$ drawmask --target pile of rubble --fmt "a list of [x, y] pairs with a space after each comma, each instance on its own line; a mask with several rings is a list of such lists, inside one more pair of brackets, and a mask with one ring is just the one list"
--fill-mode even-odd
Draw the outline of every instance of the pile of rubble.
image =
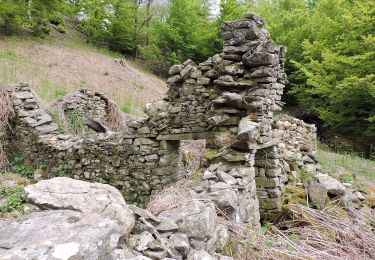
[[36, 184], [25, 187], [25, 198], [27, 202], [34, 206], [34, 212], [20, 220], [0, 222], [0, 259], [7, 259], [127, 259], [152, 259], [229, 260], [233, 258], [217, 254], [229, 242], [229, 233], [227, 227], [220, 223], [213, 203], [196, 200], [192, 200], [172, 206], [163, 210], [156, 216], [150, 212], [132, 205], [127, 205], [118, 190], [108, 185], [102, 184], [95, 184], [62, 177], [58, 177], [53, 179], [42, 181]]

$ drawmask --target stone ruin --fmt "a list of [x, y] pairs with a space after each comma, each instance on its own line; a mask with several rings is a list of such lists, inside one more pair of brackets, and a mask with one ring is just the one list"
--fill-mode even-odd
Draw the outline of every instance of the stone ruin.
[[51, 177], [63, 175], [78, 179], [110, 184], [119, 189], [127, 201], [131, 201], [137, 196], [147, 196], [187, 177], [177, 170], [180, 142], [184, 140], [206, 139], [205, 170], [194, 190], [201, 197], [208, 197], [236, 221], [259, 226], [259, 218], [266, 218], [279, 211], [285, 184], [294, 176], [299, 168], [306, 167], [313, 171], [318, 167], [314, 156], [316, 149], [316, 128], [290, 116], [278, 114], [283, 105], [281, 98], [287, 78], [284, 72], [285, 48], [272, 43], [269, 34], [264, 28], [264, 20], [253, 13], [247, 13], [243, 19], [224, 23], [221, 28], [224, 41], [224, 51], [199, 64], [190, 60], [170, 68], [167, 82], [169, 89], [164, 99], [145, 106], [146, 118], [129, 120], [121, 131], [114, 131], [107, 120], [110, 101], [101, 94], [87, 89], [61, 101], [64, 114], [74, 113], [81, 118], [93, 119], [105, 128], [104, 132], [83, 135], [60, 133], [58, 125], [40, 103], [28, 85], [17, 85], [12, 93], [16, 116], [12, 123], [14, 129], [7, 134], [6, 149], [9, 156], [21, 155], [32, 165], [45, 171]]

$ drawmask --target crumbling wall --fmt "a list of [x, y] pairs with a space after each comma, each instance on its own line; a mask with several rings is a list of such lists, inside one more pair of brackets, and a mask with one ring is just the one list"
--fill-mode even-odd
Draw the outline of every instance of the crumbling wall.
[[61, 103], [61, 108], [65, 114], [74, 114], [78, 116], [87, 118], [89, 117], [104, 123], [106, 120], [108, 103], [109, 101], [105, 95], [101, 93], [86, 89], [81, 89], [79, 91], [61, 99], [58, 103]]
[[51, 117], [41, 106], [37, 101], [36, 97], [28, 85], [20, 85], [14, 89], [13, 101], [16, 114], [16, 118], [13, 124], [13, 132], [9, 135], [6, 147], [10, 158], [14, 155], [22, 155], [29, 163], [43, 171], [50, 177], [66, 175], [76, 179], [90, 180], [110, 184], [118, 188], [128, 200], [139, 202], [154, 190], [159, 190], [167, 184], [175, 182], [178, 178], [177, 174], [177, 157], [178, 143], [173, 141], [158, 141], [153, 138], [149, 138], [140, 134], [113, 133], [93, 134], [85, 137], [77, 135], [65, 134], [60, 133], [57, 124], [53, 122]]
[[[241, 187], [229, 187], [229, 190], [236, 190], [236, 203], [242, 206], [237, 208], [247, 208], [249, 212], [258, 212], [258, 198], [260, 207], [266, 210], [270, 209], [268, 198], [257, 197], [254, 178], [255, 170], [264, 171], [271, 166], [277, 168], [279, 163], [277, 154], [264, 159], [256, 156], [257, 150], [264, 149], [274, 146], [281, 140], [281, 133], [272, 127], [273, 123], [273, 111], [280, 111], [282, 106], [281, 97], [286, 80], [286, 76], [284, 72], [285, 50], [283, 46], [274, 45], [271, 41], [268, 33], [264, 28], [264, 20], [253, 13], [249, 13], [241, 20], [227, 22], [222, 25], [222, 34], [224, 41], [223, 53], [218, 54], [197, 65], [192, 60], [188, 60], [182, 64], [172, 66], [169, 71], [170, 75], [167, 81], [169, 89], [164, 100], [146, 105], [145, 112], [149, 117], [150, 128], [158, 131], [157, 140], [168, 140], [205, 139], [211, 165], [221, 163], [224, 168], [233, 169], [227, 172], [220, 170], [222, 176], [231, 171], [232, 185]], [[266, 176], [256, 178], [259, 190], [265, 188], [268, 194], [272, 193], [273, 208], [278, 209], [280, 205], [282, 184], [285, 180], [277, 175], [278, 183], [270, 190], [269, 184], [275, 181], [275, 176], [278, 171], [274, 171], [272, 177]], [[206, 181], [205, 192], [210, 191], [210, 186], [229, 184], [217, 174], [211, 173], [213, 177]], [[242, 214], [241, 220], [247, 221], [255, 214]], [[244, 176], [246, 181], [235, 179], [242, 175], [235, 172], [247, 172]], [[262, 183], [268, 183], [264, 188]], [[233, 215], [240, 215], [238, 211]], [[228, 189], [222, 188], [223, 192]]]
[[274, 127], [282, 131], [283, 137], [281, 141], [278, 145], [279, 154], [281, 159], [281, 167], [285, 173], [289, 174], [293, 179], [300, 169], [306, 170], [309, 172], [316, 172], [316, 170], [320, 170], [320, 166], [316, 158], [317, 142], [316, 125], [308, 124], [303, 121], [284, 114], [279, 114], [275, 120]]
[[[165, 99], [145, 105], [146, 118], [127, 121], [127, 128], [120, 133], [109, 132], [102, 134], [91, 134], [87, 136], [69, 135], [58, 133], [58, 126], [52, 122], [51, 117], [40, 107], [28, 86], [19, 86], [14, 93], [14, 103], [18, 118], [14, 121], [15, 131], [10, 137], [9, 143], [15, 153], [22, 153], [37, 167], [43, 166], [52, 175], [67, 174], [77, 179], [84, 179], [109, 183], [119, 188], [127, 199], [133, 199], [150, 193], [183, 178], [177, 171], [177, 159], [180, 140], [206, 139], [206, 168], [195, 191], [204, 199], [208, 197], [235, 220], [255, 224], [259, 222], [260, 212], [263, 218], [279, 210], [284, 186], [288, 179], [288, 156], [308, 152], [313, 153], [313, 146], [315, 129], [295, 119], [281, 116], [275, 119], [273, 111], [280, 111], [283, 104], [281, 98], [286, 80], [284, 71], [285, 49], [272, 43], [268, 33], [264, 28], [264, 20], [253, 13], [247, 13], [243, 19], [224, 23], [222, 27], [222, 35], [224, 39], [224, 47], [222, 52], [197, 65], [192, 60], [170, 67], [170, 76], [167, 81], [169, 89]], [[86, 118], [91, 117], [103, 123], [108, 115], [108, 100], [99, 93], [85, 90], [61, 101], [64, 113], [76, 113]]]

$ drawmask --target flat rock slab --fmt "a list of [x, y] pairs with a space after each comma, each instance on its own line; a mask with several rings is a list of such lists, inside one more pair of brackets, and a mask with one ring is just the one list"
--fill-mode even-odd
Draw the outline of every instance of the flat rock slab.
[[127, 228], [113, 219], [105, 218], [98, 214], [88, 214], [70, 210], [50, 210], [33, 213], [20, 221], [16, 221], [0, 226], [0, 259], [68, 259], [105, 259], [118, 245], [119, 238], [127, 234]]
[[135, 222], [133, 213], [129, 208], [121, 194], [117, 189], [109, 185], [97, 183], [91, 183], [64, 177], [59, 177], [41, 181], [36, 184], [25, 187], [25, 197], [28, 202], [37, 206], [42, 209], [68, 209], [84, 213], [96, 213], [101, 215], [106, 218], [117, 220], [119, 223], [123, 223], [124, 227], [129, 231], [131, 230]]

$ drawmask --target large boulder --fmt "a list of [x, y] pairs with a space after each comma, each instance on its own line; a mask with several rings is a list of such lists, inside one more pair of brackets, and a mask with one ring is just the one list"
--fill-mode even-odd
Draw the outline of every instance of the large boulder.
[[204, 240], [211, 236], [215, 230], [217, 223], [217, 217], [214, 205], [211, 203], [204, 203], [200, 201], [191, 201], [191, 202], [182, 204], [174, 208], [165, 211], [160, 214], [159, 217], [163, 217], [171, 219], [179, 226], [179, 230], [186, 234], [190, 238], [200, 240]]
[[33, 213], [22, 220], [9, 223], [0, 227], [0, 259], [87, 259], [102, 259], [110, 255], [112, 251], [116, 248], [121, 237], [127, 234], [127, 228], [114, 219], [106, 218], [99, 214], [93, 213], [89, 215], [75, 211], [69, 210], [47, 210]]
[[326, 174], [320, 173], [314, 176], [314, 180], [309, 184], [308, 193], [311, 200], [315, 203], [318, 208], [323, 208], [328, 198], [335, 200], [341, 198], [345, 195], [346, 189], [338, 180]]
[[124, 223], [124, 228], [126, 228], [126, 233], [130, 231], [134, 225], [134, 220], [133, 213], [129, 208], [120, 192], [115, 188], [106, 184], [85, 182], [65, 177], [59, 177], [41, 181], [36, 184], [25, 187], [25, 193], [26, 201], [37, 206], [42, 209], [68, 209], [84, 213], [97, 213], [108, 219], [114, 219], [120, 223]]
[[129, 209], [119, 191], [109, 185], [89, 183], [68, 178], [58, 177], [25, 187], [25, 197], [27, 201], [43, 210], [33, 213], [18, 221], [0, 223], [0, 259], [109, 259], [118, 245], [121, 239], [128, 236], [134, 225], [135, 221], [132, 211]]

